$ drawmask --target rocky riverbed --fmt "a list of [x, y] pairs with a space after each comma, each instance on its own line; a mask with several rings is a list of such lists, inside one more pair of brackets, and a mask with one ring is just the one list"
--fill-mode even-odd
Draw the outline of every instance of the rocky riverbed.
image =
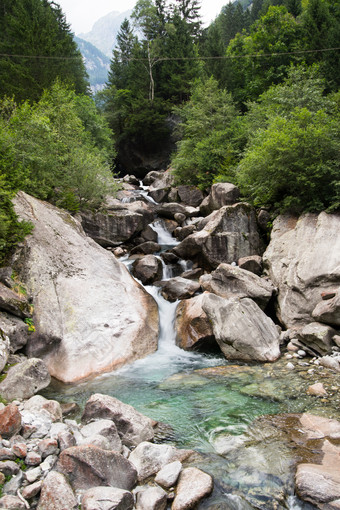
[[[17, 214], [34, 225], [33, 233], [20, 246], [8, 267], [0, 269], [0, 363], [4, 373], [0, 393], [4, 401], [0, 414], [2, 443], [0, 466], [3, 489], [0, 508], [66, 509], [81, 507], [88, 510], [116, 508], [161, 509], [211, 508], [250, 509], [318, 508], [325, 510], [340, 508], [340, 482], [337, 477], [339, 449], [339, 348], [340, 216], [336, 214], [305, 215], [301, 217], [281, 216], [274, 221], [268, 246], [270, 215], [239, 201], [239, 192], [232, 184], [215, 184], [206, 198], [199, 190], [188, 186], [175, 187], [170, 173], [150, 172], [142, 186], [129, 176], [117, 198], [110, 198], [103, 210], [75, 217], [20, 192], [15, 201]], [[174, 303], [175, 334], [179, 358], [189, 352], [217, 352], [228, 361], [188, 373], [187, 369], [162, 378], [163, 391], [189, 384], [204, 387], [211, 379], [229, 388], [241, 381], [241, 395], [278, 403], [304, 396], [309, 404], [291, 412], [256, 419], [241, 435], [231, 434], [223, 427], [211, 436], [211, 451], [196, 452], [172, 446], [168, 428], [113, 397], [96, 392], [86, 400], [80, 423], [67, 414], [76, 411], [76, 405], [61, 406], [56, 400], [33, 395], [50, 386], [51, 376], [64, 383], [76, 383], [142, 359], [156, 351], [160, 325], [156, 301], [143, 285], [154, 285], [169, 304]], [[159, 224], [177, 239], [169, 244], [157, 232]], [[127, 264], [139, 282], [131, 278]], [[305, 503], [295, 499], [297, 494]]]

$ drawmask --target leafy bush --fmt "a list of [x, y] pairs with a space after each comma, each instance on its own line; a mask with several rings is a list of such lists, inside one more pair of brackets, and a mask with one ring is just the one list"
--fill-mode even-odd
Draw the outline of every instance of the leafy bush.
[[322, 110], [315, 113], [309, 111], [305, 108], [296, 108], [288, 118], [275, 116], [267, 128], [259, 131], [250, 144], [237, 169], [237, 180], [244, 193], [252, 199], [256, 206], [271, 206], [280, 211], [318, 211], [326, 209], [332, 210], [340, 207], [340, 163], [339, 118], [330, 116]]
[[236, 161], [237, 151], [237, 146], [233, 137], [237, 112], [230, 95], [224, 90], [220, 90], [216, 81], [211, 78], [205, 81], [198, 81], [193, 91], [190, 101], [183, 106], [175, 108], [174, 112], [180, 117], [181, 121], [179, 131], [182, 138], [178, 144], [178, 151], [173, 155], [172, 164], [178, 183], [193, 184], [203, 189], [210, 186], [217, 174], [232, 174], [231, 170]]

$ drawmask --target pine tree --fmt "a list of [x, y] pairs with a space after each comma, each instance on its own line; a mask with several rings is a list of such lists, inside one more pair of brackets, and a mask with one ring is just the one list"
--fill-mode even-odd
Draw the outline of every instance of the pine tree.
[[80, 54], [64, 15], [58, 5], [47, 0], [1, 0], [0, 7], [0, 53], [4, 56], [0, 57], [0, 85], [1, 95], [15, 96], [16, 100], [38, 100], [44, 89], [50, 86], [58, 77], [65, 82], [74, 86], [77, 93], [86, 93], [88, 87], [86, 71]]

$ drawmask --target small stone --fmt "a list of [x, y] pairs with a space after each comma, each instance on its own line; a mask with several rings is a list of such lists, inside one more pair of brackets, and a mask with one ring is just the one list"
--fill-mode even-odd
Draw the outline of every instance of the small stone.
[[59, 453], [58, 442], [54, 439], [47, 438], [39, 442], [38, 447], [38, 449], [42, 458], [43, 459], [50, 455], [54, 455], [58, 453]]
[[25, 458], [27, 455], [27, 445], [24, 443], [14, 443], [12, 447], [12, 451], [15, 456], [19, 458]]
[[164, 490], [159, 487], [150, 487], [145, 490], [143, 490], [137, 493], [137, 502], [136, 506], [137, 510], [165, 510], [167, 505], [167, 494]]
[[328, 368], [337, 372], [340, 372], [340, 366], [339, 362], [335, 357], [329, 356], [325, 356], [321, 358], [320, 359], [320, 365], [326, 368]]
[[297, 353], [300, 357], [304, 357], [306, 356], [306, 352], [304, 350], [300, 349], [297, 351]]
[[295, 368], [294, 364], [290, 362], [288, 364], [287, 362], [286, 368], [289, 370], [294, 370]]
[[24, 476], [23, 472], [20, 469], [18, 473], [14, 476], [4, 485], [3, 489], [3, 493], [5, 494], [16, 495], [18, 490], [21, 488], [23, 482]]
[[31, 469], [27, 470], [25, 473], [26, 480], [30, 483], [34, 483], [35, 482], [41, 477], [42, 471], [39, 465], [38, 467]]
[[179, 461], [175, 461], [169, 464], [168, 464], [161, 469], [157, 474], [155, 478], [155, 482], [165, 488], [169, 488], [173, 487], [176, 483], [182, 469], [182, 463]]
[[309, 395], [316, 396], [326, 396], [327, 394], [327, 392], [324, 387], [322, 383], [316, 383], [308, 387], [307, 392]]
[[41, 489], [42, 481], [38, 481], [25, 487], [22, 491], [22, 495], [24, 499], [31, 499], [39, 493]]
[[29, 466], [36, 466], [40, 464], [42, 460], [42, 458], [40, 454], [36, 452], [32, 451], [30, 453], [29, 451], [25, 459], [25, 463]]
[[22, 424], [21, 415], [19, 411], [17, 406], [14, 403], [7, 405], [4, 409], [0, 410], [0, 435], [5, 438], [9, 438], [18, 433], [20, 429]]
[[52, 470], [44, 480], [41, 487], [41, 494], [38, 506], [38, 510], [43, 510], [62, 509], [73, 510], [78, 508], [78, 504], [74, 494], [64, 475], [63, 475]]
[[63, 451], [68, 448], [72, 447], [76, 445], [76, 440], [74, 436], [69, 430], [64, 430], [66, 431], [60, 431], [58, 434], [58, 439], [59, 443], [60, 451]]
[[19, 472], [20, 468], [19, 465], [12, 461], [1, 461], [0, 464], [0, 471], [6, 476], [11, 476], [15, 475]]
[[6, 495], [0, 498], [0, 507], [1, 509], [10, 510], [26, 510], [26, 507], [24, 503], [18, 497], [10, 495]]
[[5, 460], [15, 460], [16, 457], [12, 450], [8, 448], [0, 448], [0, 461]]
[[291, 351], [292, 352], [297, 352], [299, 350], [298, 347], [291, 342], [289, 342], [287, 346], [287, 350]]
[[285, 355], [286, 359], [291, 359], [294, 357], [290, 354], [287, 354]]
[[172, 506], [172, 510], [186, 510], [195, 507], [199, 501], [210, 494], [213, 489], [213, 480], [210, 475], [194, 467], [193, 467], [183, 469], [183, 470], [180, 476], [176, 492], [176, 496]]
[[[81, 505], [82, 510], [92, 510], [96, 509], [109, 510], [132, 510], [134, 507], [134, 500], [131, 492], [121, 489], [110, 487], [99, 486], [88, 490], [83, 495]], [[103, 506], [103, 501], [105, 501], [105, 506]]]
[[58, 456], [56, 455], [49, 455], [40, 465], [41, 470], [45, 473], [51, 471], [56, 463], [58, 459]]
[[310, 369], [306, 372], [311, 375], [314, 374], [315, 370], [314, 369]]

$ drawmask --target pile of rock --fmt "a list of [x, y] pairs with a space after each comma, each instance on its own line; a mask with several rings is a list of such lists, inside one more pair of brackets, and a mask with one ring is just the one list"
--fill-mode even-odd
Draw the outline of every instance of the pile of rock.
[[3, 487], [0, 508], [14, 509], [37, 508], [41, 510], [77, 509], [80, 503], [83, 510], [99, 509], [104, 498], [111, 509], [125, 509], [154, 510], [165, 509], [170, 503], [173, 510], [190, 509], [213, 490], [213, 482], [211, 476], [194, 467], [183, 467], [182, 462], [188, 461], [193, 452], [189, 450], [181, 450], [166, 444], [154, 444], [154, 428], [157, 423], [113, 397], [94, 393], [87, 402], [79, 425], [75, 420], [62, 418], [62, 409], [58, 402], [37, 395], [22, 403], [14, 402], [0, 409], [0, 432], [1, 436], [0, 459], [0, 482]]

